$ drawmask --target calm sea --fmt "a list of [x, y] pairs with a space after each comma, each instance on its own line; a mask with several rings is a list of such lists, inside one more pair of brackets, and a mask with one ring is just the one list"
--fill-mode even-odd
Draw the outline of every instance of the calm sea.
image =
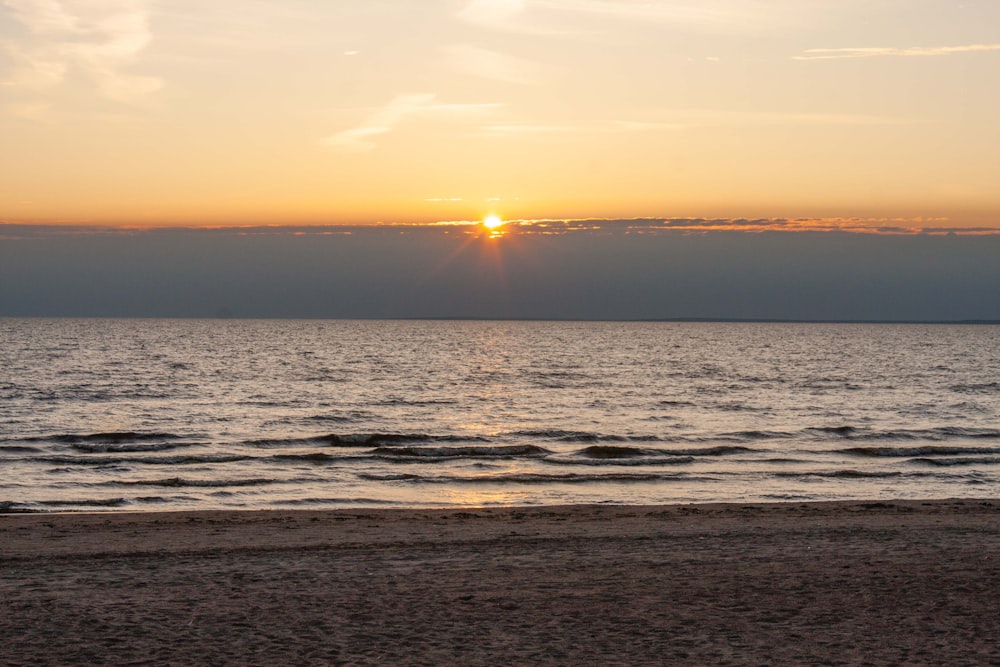
[[134, 510], [375, 506], [474, 506], [498, 504], [637, 503], [972, 497], [1000, 497], [1000, 326], [438, 321], [0, 319], [0, 511]]

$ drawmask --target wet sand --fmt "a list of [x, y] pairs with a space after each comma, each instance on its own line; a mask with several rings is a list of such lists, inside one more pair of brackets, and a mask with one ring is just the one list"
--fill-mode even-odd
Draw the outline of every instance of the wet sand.
[[459, 510], [381, 510], [1, 515], [0, 524], [0, 665], [217, 665], [286, 664], [485, 665], [510, 664], [634, 665], [689, 664], [777, 665], [1000, 664], [1000, 500], [635, 507], [593, 506]]

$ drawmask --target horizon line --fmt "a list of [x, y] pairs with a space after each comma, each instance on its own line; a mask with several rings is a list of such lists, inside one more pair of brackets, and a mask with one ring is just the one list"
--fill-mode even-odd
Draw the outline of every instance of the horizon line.
[[76, 319], [99, 320], [207, 320], [230, 321], [268, 321], [281, 320], [300, 321], [417, 322], [421, 321], [436, 322], [518, 322], [595, 323], [656, 323], [781, 324], [862, 324], [885, 325], [946, 325], [993, 326], [1000, 325], [1000, 319], [962, 319], [936, 320], [904, 319], [900, 320], [880, 319], [823, 319], [765, 318], [689, 317], [651, 318], [573, 318], [506, 317], [499, 318], [464, 316], [360, 317], [282, 317], [226, 315], [222, 316], [137, 316], [121, 315], [117, 316], [97, 315], [0, 315], [0, 320], [35, 319], [71, 320]]
[[[523, 218], [503, 219], [503, 233], [562, 234], [574, 232], [594, 232], [657, 233], [671, 231], [694, 233], [721, 232], [842, 233], [901, 236], [942, 235], [981, 236], [1000, 235], [1000, 220], [997, 226], [947, 226], [949, 218], [854, 217], [719, 217], [644, 216], [643, 217]], [[144, 225], [129, 223], [54, 222], [31, 222], [0, 220], [0, 239], [14, 240], [18, 237], [3, 236], [3, 230], [44, 231], [54, 235], [99, 234], [136, 234], [177, 232], [290, 233], [302, 235], [349, 234], [356, 232], [395, 229], [428, 231], [437, 230], [482, 230], [483, 219], [473, 220], [447, 220], [428, 222], [301, 223], [186, 224]]]

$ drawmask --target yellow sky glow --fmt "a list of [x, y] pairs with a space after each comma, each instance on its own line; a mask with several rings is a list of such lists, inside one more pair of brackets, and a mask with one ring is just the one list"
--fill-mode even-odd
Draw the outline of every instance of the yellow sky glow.
[[506, 220], [652, 217], [934, 220], [933, 227], [1000, 227], [1000, 76], [1000, 3], [990, 0], [900, 2], [879, 0], [452, 0], [361, 2], [146, 0], [0, 0], [0, 222], [158, 226], [189, 225], [426, 223], [449, 220], [479, 221], [492, 211]]

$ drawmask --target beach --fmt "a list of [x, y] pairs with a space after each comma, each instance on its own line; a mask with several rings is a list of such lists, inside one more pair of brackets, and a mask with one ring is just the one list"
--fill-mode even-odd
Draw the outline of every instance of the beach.
[[10, 514], [0, 516], [0, 665], [375, 664], [409, 665], [578, 664], [1000, 664], [1000, 616], [996, 615], [1000, 578], [1000, 500], [965, 500], [639, 506], [580, 506], [427, 510], [231, 511], [150, 513]]

